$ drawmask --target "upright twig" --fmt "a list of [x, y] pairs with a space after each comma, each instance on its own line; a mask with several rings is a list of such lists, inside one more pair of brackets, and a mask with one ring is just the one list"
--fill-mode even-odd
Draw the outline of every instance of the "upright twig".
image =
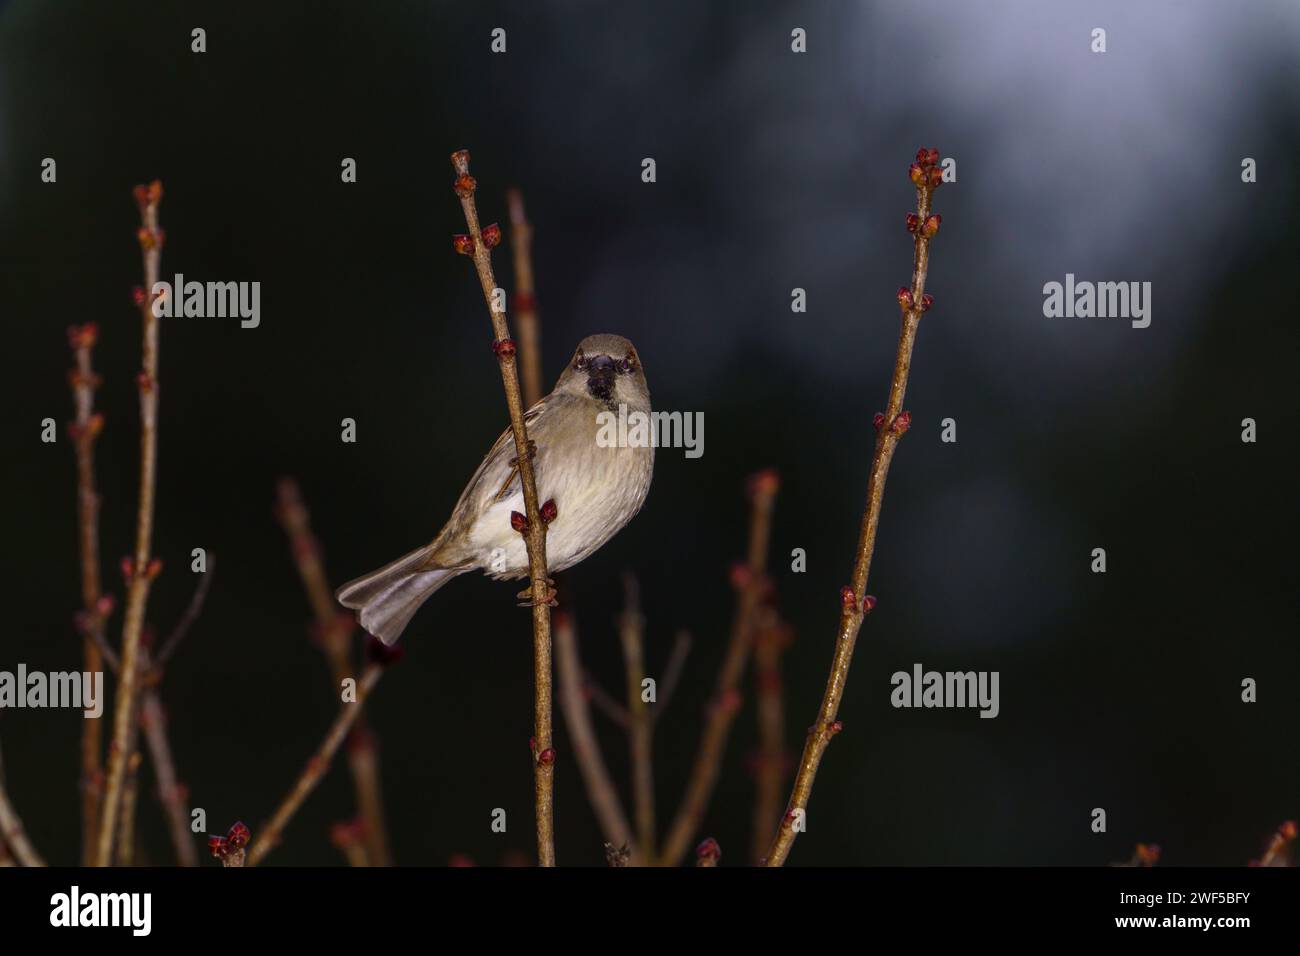
[[[136, 746], [134, 737], [143, 732], [154, 768], [159, 798], [167, 821], [169, 834], [181, 866], [197, 866], [197, 854], [190, 835], [186, 804], [187, 788], [178, 779], [166, 728], [166, 717], [158, 688], [163, 673], [163, 655], [170, 656], [200, 614], [214, 568], [210, 554], [208, 569], [201, 579], [183, 617], [164, 644], [156, 663], [152, 660], [146, 644], [141, 647], [139, 665], [141, 671], [140, 708], [136, 719], [132, 747]], [[100, 634], [97, 639], [102, 659], [116, 676], [121, 674], [121, 661]], [[129, 775], [124, 791], [133, 784]], [[127, 820], [125, 809], [121, 826]]]
[[198, 866], [197, 852], [189, 826], [189, 819], [186, 804], [187, 790], [178, 778], [166, 729], [166, 714], [156, 687], [151, 686], [143, 692], [140, 720], [140, 726], [146, 741], [158, 789], [158, 796], [163, 808], [168, 827], [168, 831], [179, 865], [187, 867]]
[[[315, 618], [315, 629], [329, 666], [334, 687], [338, 688], [346, 678], [353, 676], [352, 650], [356, 629], [354, 615], [339, 613], [321, 556], [321, 547], [311, 528], [309, 512], [303, 502], [297, 483], [292, 478], [282, 478], [278, 485], [276, 513], [290, 540], [291, 551]], [[372, 866], [388, 866], [391, 861], [383, 803], [376, 739], [366, 726], [364, 718], [359, 716], [349, 738], [348, 757], [358, 809], [363, 825], [358, 832], [363, 838], [366, 850], [364, 857]], [[355, 853], [349, 855], [350, 860], [361, 858]]]
[[[101, 589], [98, 518], [100, 501], [95, 476], [95, 444], [104, 424], [103, 414], [94, 411], [94, 395], [102, 380], [93, 370], [92, 354], [97, 338], [97, 327], [93, 322], [69, 328], [69, 341], [76, 365], [68, 374], [74, 401], [75, 417], [69, 429], [74, 445], [77, 467], [77, 498], [82, 606], [79, 622], [83, 638], [84, 670], [90, 673], [102, 672], [103, 664], [99, 646], [103, 639], [107, 607], [101, 604]], [[82, 861], [85, 866], [93, 863], [98, 831], [98, 811], [103, 781], [102, 756], [102, 723], [98, 720], [83, 721], [81, 757], [82, 825]]]
[[576, 629], [572, 614], [557, 611], [554, 623], [556, 669], [559, 683], [558, 696], [576, 762], [589, 799], [607, 844], [620, 862], [610, 865], [640, 865], [641, 859], [615, 786], [605, 764], [593, 726], [588, 698], [584, 688], [578, 651]]
[[500, 228], [493, 224], [481, 230], [475, 200], [476, 182], [469, 172], [469, 152], [461, 149], [450, 156], [456, 177], [454, 186], [470, 233], [454, 238], [455, 249], [472, 257], [489, 310], [494, 335], [493, 350], [499, 363], [510, 419], [526, 514], [511, 522], [525, 539], [531, 577], [535, 690], [533, 754], [538, 861], [541, 866], [554, 866], [553, 801], [555, 752], [552, 739], [552, 661], [550, 607], [555, 596], [548, 581], [545, 542], [546, 530], [538, 498], [530, 445], [523, 416], [524, 411], [515, 357], [516, 345], [510, 337], [506, 316], [494, 291], [498, 288], [492, 271], [490, 249], [500, 242]]
[[516, 285], [514, 301], [519, 334], [519, 355], [522, 372], [522, 385], [525, 408], [530, 407], [542, 397], [542, 375], [540, 351], [540, 330], [537, 311], [535, 285], [531, 251], [533, 228], [526, 216], [522, 194], [518, 188], [507, 190], [507, 203], [511, 225], [511, 238]]
[[12, 804], [5, 788], [3, 769], [0, 766], [0, 844], [8, 849], [21, 865], [31, 867], [44, 867], [45, 863], [28, 838], [22, 825], [21, 820]]
[[716, 783], [731, 725], [742, 701], [738, 687], [750, 653], [755, 615], [770, 588], [766, 566], [772, 511], [779, 484], [778, 474], [769, 469], [752, 476], [747, 484], [750, 506], [749, 535], [747, 561], [733, 571], [733, 582], [740, 591], [726, 654], [706, 716], [705, 726], [684, 796], [663, 845], [659, 860], [666, 865], [678, 865], [689, 852], [692, 840], [699, 828]]
[[120, 818], [114, 853], [115, 857], [114, 862], [116, 866], [132, 866], [134, 862], [135, 840], [135, 821], [139, 776], [139, 769], [142, 759], [141, 752], [134, 747], [127, 763], [127, 769], [120, 806]]
[[790, 640], [790, 630], [781, 620], [775, 608], [769, 606], [761, 609], [759, 619], [756, 623], [754, 643], [756, 704], [759, 746], [755, 762], [756, 792], [753, 819], [752, 859], [757, 863], [765, 856], [772, 834], [772, 827], [780, 812], [782, 791], [786, 779], [789, 763], [784, 741], [784, 702], [781, 657]]
[[249, 849], [246, 866], [256, 866], [279, 843], [285, 827], [328, 770], [334, 756], [363, 710], [365, 702], [384, 672], [385, 661], [369, 663], [357, 680], [355, 700], [342, 704], [341, 710], [314, 754], [308, 761], [297, 779], [270, 819], [259, 829], [257, 837]]
[[164, 235], [158, 224], [158, 207], [162, 197], [162, 184], [156, 180], [147, 187], [137, 186], [134, 193], [142, 221], [137, 235], [142, 249], [144, 273], [143, 295], [139, 296], [143, 328], [142, 369], [137, 378], [141, 416], [140, 483], [134, 556], [123, 561], [128, 587], [122, 642], [122, 665], [115, 709], [112, 742], [109, 749], [106, 790], [102, 807], [96, 862], [102, 867], [110, 864], [127, 763], [140, 673], [138, 658], [150, 585], [161, 569], [161, 562], [151, 555], [156, 484], [158, 407], [159, 323], [153, 308]]
[[655, 831], [654, 786], [652, 759], [652, 722], [642, 691], [642, 682], [645, 677], [644, 654], [644, 619], [640, 613], [639, 588], [636, 578], [630, 572], [624, 575], [625, 606], [620, 621], [619, 629], [625, 664], [627, 707], [629, 718], [628, 735], [634, 812], [638, 844], [649, 864], [653, 865], [655, 858]]
[[866, 592], [888, 470], [899, 440], [910, 425], [910, 414], [902, 409], [917, 331], [922, 313], [929, 309], [933, 298], [925, 293], [930, 244], [940, 225], [940, 216], [931, 213], [931, 198], [943, 179], [937, 149], [921, 150], [908, 172], [916, 190], [916, 212], [907, 216], [908, 229], [914, 236], [914, 260], [910, 287], [898, 289], [897, 298], [901, 312], [901, 328], [886, 409], [874, 417], [876, 435], [867, 488], [867, 502], [861, 524], [851, 584], [842, 588], [840, 621], [830, 672], [816, 720], [809, 729], [785, 815], [780, 824], [766, 859], [767, 866], [782, 866], [804, 822], [815, 775], [830, 739], [842, 728], [837, 718], [858, 633], [865, 617], [876, 603]]

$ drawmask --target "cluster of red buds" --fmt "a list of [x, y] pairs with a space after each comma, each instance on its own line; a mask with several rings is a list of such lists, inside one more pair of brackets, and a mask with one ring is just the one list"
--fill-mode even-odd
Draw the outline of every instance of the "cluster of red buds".
[[241, 822], [236, 822], [229, 830], [226, 836], [213, 836], [209, 838], [208, 846], [213, 857], [221, 860], [224, 866], [244, 866], [245, 850], [251, 837], [249, 829]]
[[[124, 578], [129, 585], [137, 575], [136, 562], [132, 557], [126, 556], [121, 559], [120, 567]], [[150, 560], [144, 570], [144, 578], [148, 581], [154, 580], [161, 572], [163, 565], [162, 559], [154, 557]]]
[[869, 614], [877, 604], [877, 599], [871, 595], [865, 595], [859, 605], [853, 587], [847, 586], [842, 587], [840, 594], [842, 611], [853, 613], [860, 609], [863, 614]]
[[499, 359], [506, 360], [514, 357], [516, 353], [516, 345], [513, 339], [506, 338], [492, 342], [492, 348], [493, 352]]
[[702, 841], [696, 848], [697, 866], [704, 867], [716, 867], [721, 859], [722, 853], [720, 846], [716, 840], [710, 837]]
[[[897, 435], [901, 435], [907, 431], [910, 427], [912, 420], [910, 412], [904, 411], [898, 414], [890, 424], [890, 430]], [[886, 425], [886, 417], [884, 413], [878, 412], [873, 417], [873, 426], [878, 432]]]
[[97, 343], [98, 328], [96, 323], [91, 322], [80, 325], [70, 325], [67, 331], [70, 347], [74, 350], [85, 348], [91, 348]]
[[150, 205], [157, 205], [163, 197], [163, 188], [160, 180], [155, 180], [147, 185], [138, 185], [133, 188], [133, 196], [137, 204], [142, 210]]
[[[467, 199], [473, 196], [476, 190], [476, 180], [466, 172], [457, 176], [454, 185], [454, 190], [457, 196], [463, 199]], [[457, 158], [462, 156], [467, 167], [469, 156], [468, 151], [461, 151], [453, 155], [453, 163], [457, 163]]]
[[146, 227], [142, 227], [137, 230], [137, 237], [143, 250], [148, 251], [158, 248], [162, 248], [165, 243], [165, 230], [160, 228], [152, 229]]
[[942, 182], [942, 170], [939, 166], [940, 156], [936, 149], [921, 148], [917, 151], [916, 160], [909, 168], [909, 178], [918, 189], [936, 189]]
[[918, 234], [928, 239], [933, 237], [938, 231], [943, 218], [938, 214], [931, 214], [922, 221], [916, 213], [908, 213], [906, 221], [908, 233]]
[[[897, 294], [897, 300], [900, 307], [904, 313], [909, 312], [914, 308], [916, 304], [913, 296], [911, 290], [906, 287], [899, 287]], [[927, 293], [923, 293], [921, 298], [920, 307], [922, 312], [928, 311], [934, 301], [932, 296]]]

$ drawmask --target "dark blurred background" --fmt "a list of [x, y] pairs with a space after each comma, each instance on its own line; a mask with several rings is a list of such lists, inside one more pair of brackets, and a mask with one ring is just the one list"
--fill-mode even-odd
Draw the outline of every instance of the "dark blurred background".
[[[910, 274], [908, 162], [922, 144], [958, 161], [958, 180], [936, 194], [942, 216], [907, 404], [916, 421], [893, 465], [870, 588], [881, 599], [859, 642], [837, 737], [824, 762], [792, 864], [1105, 864], [1155, 841], [1169, 864], [1243, 864], [1298, 806], [1296, 402], [1300, 10], [1294, 2], [1003, 3], [9, 3], [0, 14], [0, 221], [5, 329], [1, 669], [74, 670], [82, 657], [72, 619], [79, 597], [66, 326], [98, 321], [106, 430], [98, 444], [105, 584], [122, 597], [116, 562], [131, 549], [137, 493], [139, 319], [129, 293], [141, 280], [132, 185], [162, 178], [163, 277], [262, 282], [261, 328], [221, 319], [164, 320], [156, 552], [168, 563], [148, 605], [151, 623], [166, 632], [191, 597], [190, 549], [209, 548], [218, 566], [206, 609], [163, 684], [179, 771], [215, 833], [240, 818], [256, 829], [290, 784], [338, 708], [273, 501], [278, 476], [299, 478], [335, 585], [430, 539], [507, 418], [479, 285], [449, 239], [464, 228], [446, 156], [469, 147], [484, 221], [505, 220], [504, 188], [522, 187], [532, 222], [547, 382], [585, 334], [618, 331], [637, 342], [657, 408], [705, 413], [705, 456], [662, 450], [643, 514], [564, 580], [588, 667], [614, 693], [624, 679], [615, 625], [625, 568], [641, 576], [651, 675], [661, 672], [677, 627], [692, 629], [696, 648], [655, 741], [661, 831], [680, 798], [734, 610], [727, 568], [745, 549], [744, 477], [765, 465], [782, 473], [771, 552], [781, 609], [798, 635], [786, 658], [788, 746], [795, 756], [820, 699], [864, 500], [873, 412], [883, 407], [897, 337], [895, 290]], [[438, 595], [406, 632], [407, 655], [372, 699], [395, 855], [402, 865], [532, 858], [530, 629], [509, 585], [467, 576]], [[78, 857], [78, 713], [0, 711], [7, 786], [39, 848], [56, 863]], [[756, 734], [750, 680], [706, 826], [732, 864], [748, 857]], [[889, 675], [913, 666], [1000, 671], [1002, 713], [891, 709]], [[1042, 285], [1078, 279], [1152, 282], [1153, 323], [1043, 317]], [[340, 763], [292, 823], [275, 864], [339, 864], [325, 831], [352, 812], [351, 785]], [[559, 717], [556, 831], [561, 863], [601, 864], [601, 840]], [[150, 860], [172, 859], [146, 770], [140, 824]], [[596, 715], [612, 773], [627, 780], [622, 732]], [[60, 421], [58, 444], [40, 444], [39, 421]], [[1259, 681], [1259, 703], [1240, 702], [1241, 678]], [[1107, 808], [1108, 833], [1090, 832], [1091, 808]], [[339, 441], [341, 418], [358, 420], [358, 443]], [[1092, 548], [1107, 549], [1108, 573], [1089, 572]], [[1106, 28], [1108, 53], [1089, 52], [1092, 28]], [[342, 158], [357, 159], [358, 183], [340, 183]], [[39, 181], [45, 156], [58, 160], [57, 185]], [[1258, 443], [1240, 442], [1242, 418], [1258, 420]], [[492, 28], [507, 29], [507, 53], [489, 52]], [[807, 289], [808, 313], [790, 312], [792, 288]], [[495, 257], [502, 284], [514, 288], [506, 249]], [[790, 573], [794, 547], [807, 549], [808, 573]], [[190, 52], [191, 28], [207, 30], [207, 53]], [[807, 30], [808, 53], [790, 52], [792, 28]], [[494, 807], [508, 810], [508, 833], [490, 832]], [[1258, 161], [1258, 183], [1242, 184], [1242, 158]], [[957, 444], [939, 442], [945, 417], [958, 422]], [[656, 158], [658, 182], [641, 182], [642, 158]]]

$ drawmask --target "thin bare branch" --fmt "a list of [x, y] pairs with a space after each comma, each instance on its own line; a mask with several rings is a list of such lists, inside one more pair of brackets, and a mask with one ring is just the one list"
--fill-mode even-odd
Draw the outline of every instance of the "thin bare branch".
[[1295, 821], [1286, 821], [1274, 832], [1264, 852], [1255, 865], [1267, 867], [1274, 866], [1289, 866], [1289, 848], [1296, 839], [1297, 835], [1297, 825]]
[[190, 829], [186, 799], [187, 791], [178, 778], [166, 729], [166, 715], [156, 687], [149, 687], [143, 693], [140, 725], [146, 741], [158, 788], [158, 795], [168, 826], [168, 831], [179, 865], [187, 867], [198, 866], [197, 851]]
[[589, 672], [582, 670], [582, 689], [585, 696], [593, 704], [614, 723], [625, 730], [630, 726], [630, 717], [625, 706], [610, 695]]
[[531, 602], [534, 637], [534, 792], [539, 866], [555, 866], [553, 816], [555, 752], [552, 737], [552, 657], [550, 608], [555, 596], [548, 582], [546, 554], [546, 525], [543, 521], [525, 423], [523, 404], [515, 358], [516, 346], [509, 333], [506, 316], [494, 291], [498, 288], [492, 270], [490, 249], [500, 242], [500, 229], [493, 224], [481, 230], [475, 200], [476, 182], [469, 172], [470, 152], [462, 149], [452, 154], [451, 160], [456, 176], [454, 188], [459, 199], [469, 232], [455, 240], [456, 248], [472, 256], [488, 308], [494, 333], [493, 350], [497, 357], [509, 411], [526, 513], [520, 525], [528, 553], [532, 596]]
[[[95, 442], [104, 425], [104, 416], [94, 411], [94, 394], [102, 381], [93, 368], [92, 355], [98, 332], [94, 322], [69, 328], [69, 341], [77, 366], [68, 374], [74, 400], [75, 418], [69, 430], [73, 439], [77, 466], [77, 491], [81, 589], [83, 606], [79, 622], [83, 638], [84, 670], [89, 673], [101, 672], [103, 668], [100, 646], [104, 643], [105, 617], [112, 602], [102, 602], [98, 521], [100, 502], [95, 473]], [[102, 751], [102, 722], [98, 720], [83, 721], [81, 755], [82, 825], [82, 863], [87, 866], [93, 862], [98, 831], [98, 814], [103, 782]]]
[[621, 861], [609, 865], [639, 865], [640, 857], [635, 847], [631, 829], [617, 792], [603, 759], [592, 722], [587, 696], [584, 691], [575, 625], [572, 616], [566, 613], [556, 613], [554, 634], [559, 703], [569, 734], [576, 762], [590, 802], [595, 813], [608, 847], [615, 851], [615, 857]]
[[639, 587], [636, 577], [629, 572], [624, 575], [625, 606], [619, 629], [625, 664], [627, 710], [629, 715], [628, 736], [634, 812], [637, 834], [637, 842], [649, 865], [654, 863], [656, 842], [655, 833], [654, 786], [652, 759], [652, 722], [642, 691], [642, 682], [645, 678], [644, 651], [644, 619], [640, 612]]
[[669, 659], [665, 667], [664, 674], [658, 690], [656, 705], [651, 718], [656, 722], [661, 719], [674, 696], [691, 649], [692, 641], [690, 632], [684, 629], [677, 632]]
[[337, 717], [327, 732], [323, 741], [309, 760], [288, 793], [270, 819], [259, 830], [256, 839], [248, 850], [246, 866], [256, 866], [279, 843], [285, 827], [325, 775], [336, 753], [356, 721], [362, 714], [365, 702], [384, 672], [383, 664], [372, 663], [366, 667], [357, 681], [355, 700], [343, 704]]
[[755, 762], [756, 793], [752, 825], [753, 829], [752, 860], [758, 863], [765, 857], [781, 807], [781, 799], [788, 772], [788, 760], [784, 740], [784, 702], [781, 657], [790, 640], [790, 633], [773, 606], [760, 609], [754, 640], [756, 706], [759, 746]]
[[[356, 626], [354, 616], [340, 612], [335, 602], [322, 557], [320, 543], [311, 529], [310, 517], [297, 484], [292, 478], [282, 478], [277, 487], [277, 515], [289, 538], [292, 554], [315, 618], [315, 628], [330, 669], [334, 688], [340, 687], [345, 679], [354, 675], [352, 656]], [[352, 731], [348, 755], [358, 809], [364, 824], [361, 830], [366, 847], [365, 859], [374, 866], [392, 865], [383, 802], [376, 742], [363, 717], [359, 717]]]
[[205, 571], [201, 573], [190, 601], [183, 615], [161, 646], [155, 658], [157, 667], [164, 667], [168, 661], [201, 614], [215, 571], [215, 553], [208, 553], [206, 557]]
[[128, 760], [126, 778], [123, 788], [119, 825], [114, 854], [114, 861], [116, 866], [132, 866], [134, 862], [134, 855], [136, 840], [135, 823], [139, 776], [139, 769], [142, 759], [140, 751], [135, 749]]
[[875, 418], [876, 436], [867, 489], [867, 502], [861, 523], [851, 584], [842, 588], [840, 620], [832, 663], [817, 719], [809, 729], [786, 812], [765, 861], [767, 866], [781, 866], [785, 862], [797, 836], [796, 820], [805, 815], [816, 773], [829, 741], [841, 728], [837, 715], [842, 700], [856, 640], [865, 617], [876, 602], [866, 591], [889, 467], [900, 438], [910, 425], [911, 416], [902, 409], [919, 321], [933, 300], [925, 292], [931, 240], [939, 229], [940, 217], [931, 213], [931, 196], [942, 180], [937, 150], [922, 150], [908, 172], [916, 188], [916, 213], [908, 217], [908, 228], [914, 235], [914, 260], [910, 287], [899, 289], [898, 300], [901, 312], [901, 328], [886, 409]]
[[742, 701], [738, 687], [750, 654], [754, 617], [771, 586], [765, 572], [770, 532], [771, 516], [780, 480], [774, 471], [765, 470], [750, 478], [746, 488], [751, 502], [747, 562], [736, 569], [732, 582], [740, 589], [728, 646], [714, 695], [707, 712], [705, 726], [684, 796], [664, 843], [659, 859], [666, 865], [678, 865], [683, 861], [701, 824], [718, 777], [730, 729]]
[[129, 587], [123, 629], [122, 658], [104, 800], [100, 813], [100, 829], [96, 854], [97, 865], [106, 866], [112, 862], [115, 835], [133, 732], [133, 719], [138, 712], [136, 698], [141, 675], [137, 665], [150, 585], [161, 570], [161, 562], [151, 556], [157, 471], [159, 368], [159, 322], [153, 311], [164, 235], [158, 224], [158, 206], [162, 197], [162, 185], [156, 180], [147, 187], [139, 186], [134, 190], [142, 221], [138, 233], [144, 265], [144, 295], [140, 297], [142, 322], [142, 370], [137, 379], [141, 415], [140, 482], [134, 557], [124, 562]]
[[513, 188], [507, 191], [507, 203], [511, 224], [511, 238], [516, 286], [514, 301], [519, 335], [519, 355], [522, 372], [522, 387], [525, 407], [530, 407], [542, 398], [542, 376], [540, 352], [540, 324], [538, 318], [531, 248], [534, 231], [526, 216], [522, 194], [519, 189]]
[[42, 867], [46, 864], [25, 833], [21, 820], [10, 799], [5, 788], [3, 773], [0, 773], [0, 843], [7, 847], [19, 864], [30, 867]]

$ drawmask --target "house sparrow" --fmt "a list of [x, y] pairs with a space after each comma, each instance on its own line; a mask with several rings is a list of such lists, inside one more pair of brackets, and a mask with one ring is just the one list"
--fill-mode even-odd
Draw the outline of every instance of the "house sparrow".
[[[601, 547], [639, 511], [647, 495], [652, 475], [654, 451], [651, 441], [640, 447], [602, 447], [596, 440], [601, 427], [597, 416], [606, 411], [618, 415], [619, 406], [650, 416], [650, 399], [639, 357], [630, 340], [603, 333], [583, 339], [552, 392], [524, 413], [540, 504], [555, 501], [556, 515], [549, 525], [546, 544], [548, 570], [553, 573], [571, 567]], [[498, 580], [520, 579], [530, 573], [524, 537], [511, 526], [511, 513], [525, 511], [512, 434], [509, 428], [497, 439], [468, 483], [443, 530], [429, 544], [339, 588], [335, 595], [343, 606], [357, 610], [361, 627], [390, 646], [396, 641], [420, 606], [449, 579], [470, 570], [481, 570]]]

